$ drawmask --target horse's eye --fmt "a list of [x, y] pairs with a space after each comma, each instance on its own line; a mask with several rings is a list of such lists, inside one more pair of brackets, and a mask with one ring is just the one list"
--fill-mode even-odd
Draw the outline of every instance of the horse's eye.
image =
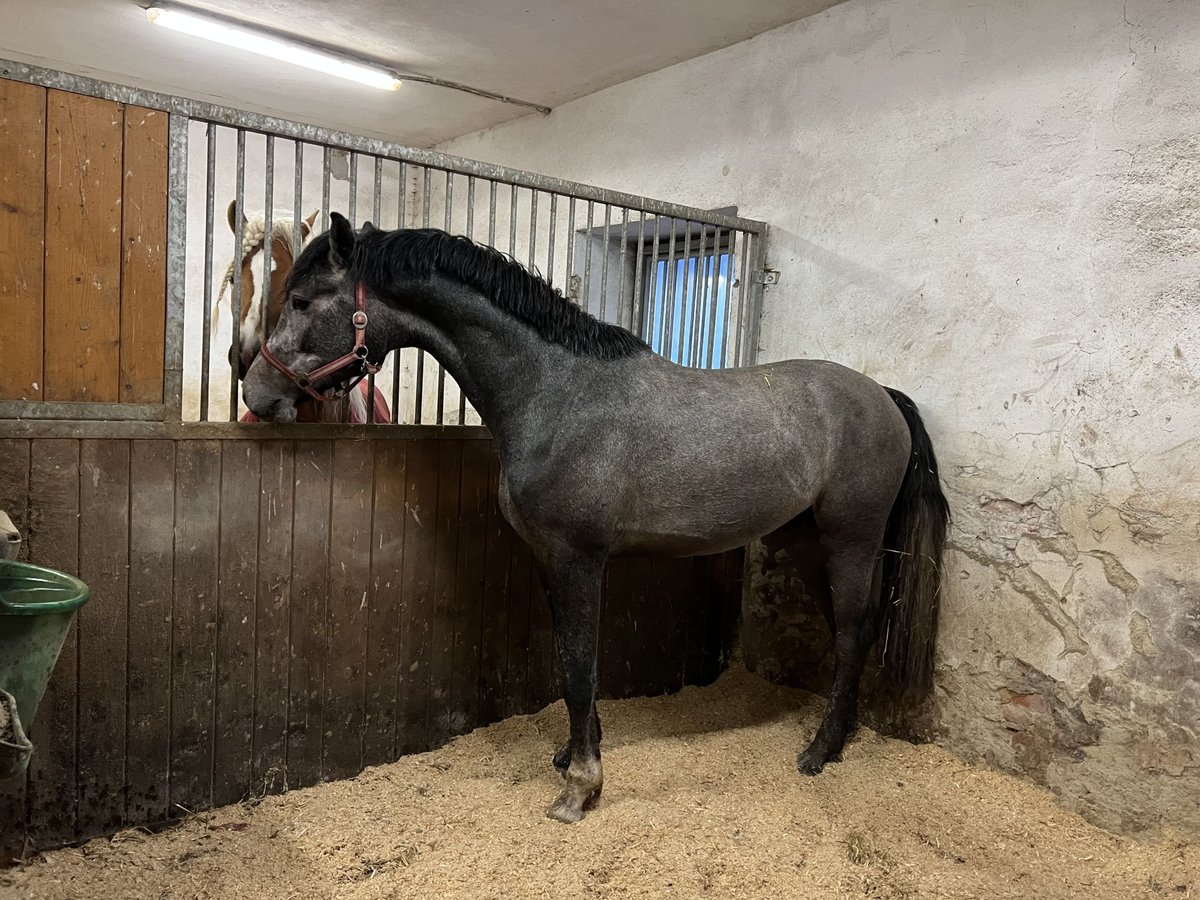
[[293, 297], [291, 302], [294, 309], [298, 311], [303, 311], [307, 309], [309, 305], [309, 301], [298, 297]]

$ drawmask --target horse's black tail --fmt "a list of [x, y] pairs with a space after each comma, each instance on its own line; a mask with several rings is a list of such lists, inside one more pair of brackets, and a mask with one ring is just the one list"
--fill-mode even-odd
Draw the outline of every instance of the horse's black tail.
[[888, 520], [884, 542], [881, 594], [881, 657], [891, 679], [909, 696], [923, 696], [931, 688], [942, 572], [942, 558], [949, 521], [949, 506], [940, 484], [937, 462], [931, 442], [914, 402], [898, 390], [885, 387], [908, 423], [912, 441], [910, 462]]

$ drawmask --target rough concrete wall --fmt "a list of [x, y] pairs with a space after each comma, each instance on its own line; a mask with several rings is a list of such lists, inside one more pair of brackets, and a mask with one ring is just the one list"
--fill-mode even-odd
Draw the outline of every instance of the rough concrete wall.
[[[815, 17], [562, 107], [547, 119], [528, 119], [453, 142], [448, 151], [710, 207], [732, 205], [773, 225], [769, 265], [782, 271], [779, 286], [766, 289], [761, 360], [819, 356], [843, 362], [914, 395], [934, 436], [955, 516], [943, 603], [935, 724], [938, 740], [961, 754], [1026, 774], [1102, 825], [1129, 832], [1165, 826], [1200, 832], [1200, 569], [1200, 423], [1200, 5], [1175, 0], [998, 0], [969, 6], [952, 0], [852, 0]], [[820, 667], [824, 627], [795, 602], [795, 578], [761, 550], [746, 610], [746, 653], [766, 672], [793, 679]]]

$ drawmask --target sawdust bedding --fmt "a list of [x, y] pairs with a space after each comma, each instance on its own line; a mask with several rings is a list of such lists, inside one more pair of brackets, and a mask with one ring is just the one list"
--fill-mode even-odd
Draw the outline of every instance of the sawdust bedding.
[[811, 695], [774, 687], [739, 669], [709, 687], [662, 698], [604, 703], [606, 788], [602, 802], [581, 824], [567, 827], [542, 817], [558, 786], [548, 758], [566, 726], [562, 703], [479, 730], [439, 750], [369, 770], [359, 777], [194, 816], [171, 830], [151, 835], [134, 830], [41, 857], [0, 875], [0, 897], [33, 900], [100, 898], [224, 898], [376, 900], [383, 898], [739, 898], [807, 898], [1093, 900], [1200, 897], [1200, 846], [1177, 839], [1140, 843], [1109, 835], [1058, 807], [1049, 793], [1015, 778], [973, 766], [934, 746], [912, 746], [862, 730], [839, 763], [815, 779], [798, 776], [793, 757], [816, 723], [823, 705]]

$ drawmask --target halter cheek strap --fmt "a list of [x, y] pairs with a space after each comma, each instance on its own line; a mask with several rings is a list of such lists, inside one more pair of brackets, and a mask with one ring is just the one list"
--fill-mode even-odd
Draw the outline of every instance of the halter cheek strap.
[[[260, 355], [271, 365], [313, 399], [323, 402], [335, 400], [344, 396], [369, 374], [376, 374], [380, 368], [369, 362], [369, 352], [365, 340], [368, 321], [366, 310], [367, 300], [365, 285], [360, 280], [355, 286], [355, 310], [352, 317], [355, 334], [354, 348], [348, 353], [304, 374], [297, 373], [282, 362], [271, 352], [267, 342], [261, 346]], [[326, 393], [318, 392], [313, 386], [320, 380], [352, 368], [354, 378], [339, 389]]]

